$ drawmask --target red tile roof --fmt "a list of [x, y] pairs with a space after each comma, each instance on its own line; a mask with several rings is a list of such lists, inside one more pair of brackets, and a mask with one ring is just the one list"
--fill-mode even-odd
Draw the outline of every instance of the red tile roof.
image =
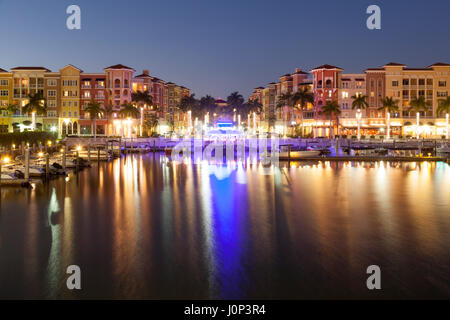
[[20, 66], [18, 67], [11, 68], [11, 70], [45, 70], [46, 72], [50, 72], [52, 71], [44, 67], [25, 66]]
[[118, 64], [110, 66], [106, 68], [105, 67], [105, 71], [107, 69], [127, 69], [135, 71], [134, 69], [121, 64]]
[[328, 65], [330, 64], [326, 64], [322, 65], [311, 70], [326, 69], [337, 69], [344, 70], [340, 68], [339, 67], [330, 65]]
[[385, 65], [386, 66], [406, 66], [406, 65], [393, 62], [391, 62]]
[[438, 63], [435, 63], [428, 67], [428, 68], [436, 66], [450, 66], [450, 64], [440, 62], [436, 62]]

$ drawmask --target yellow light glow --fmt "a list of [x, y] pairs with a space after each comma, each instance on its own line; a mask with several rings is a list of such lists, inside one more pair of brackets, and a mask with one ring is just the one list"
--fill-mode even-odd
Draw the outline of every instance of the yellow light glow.
[[39, 157], [43, 157], [44, 153], [43, 155], [43, 152], [39, 152], [38, 155]]
[[81, 151], [82, 149], [82, 147], [81, 146], [77, 146], [76, 149], [77, 151]]
[[9, 163], [10, 162], [10, 158], [7, 156], [6, 155], [3, 159], [3, 163]]

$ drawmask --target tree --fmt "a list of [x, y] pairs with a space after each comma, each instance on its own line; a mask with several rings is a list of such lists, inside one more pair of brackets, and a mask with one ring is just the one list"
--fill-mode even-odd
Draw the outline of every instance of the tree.
[[145, 125], [150, 128], [151, 133], [153, 134], [155, 130], [159, 123], [158, 118], [156, 115], [157, 114], [151, 114], [148, 120], [145, 121]]
[[96, 134], [97, 128], [96, 123], [97, 119], [102, 117], [104, 113], [105, 112], [101, 106], [101, 104], [97, 102], [92, 98], [91, 100], [84, 109], [85, 112], [89, 113], [89, 116], [94, 125], [93, 131], [94, 133], [94, 139], [96, 139]]
[[153, 103], [153, 97], [147, 92], [149, 91], [136, 91], [138, 92], [133, 92], [131, 95], [133, 103], [134, 102], [136, 102], [139, 107], [143, 107], [145, 105], [152, 105]]
[[303, 112], [306, 107], [308, 103], [313, 103], [314, 101], [314, 94], [310, 91], [309, 91], [308, 87], [303, 87], [305, 88], [300, 88], [293, 96], [294, 107], [298, 109], [300, 111], [301, 115], [301, 135], [303, 138], [304, 134], [303, 117]]
[[330, 125], [329, 132], [330, 140], [332, 136], [332, 121], [333, 115], [334, 115], [338, 116], [341, 112], [339, 105], [336, 101], [327, 101], [327, 103], [323, 106], [322, 107], [320, 112], [318, 113], [325, 115], [329, 117]]
[[387, 119], [387, 134], [388, 140], [390, 137], [390, 117], [391, 113], [397, 112], [399, 109], [398, 105], [399, 101], [391, 97], [385, 97], [387, 98], [381, 100], [382, 104], [382, 106], [378, 108], [378, 110], [383, 111], [383, 109], [386, 113]]
[[201, 110], [202, 110], [204, 114], [208, 113], [211, 115], [210, 116], [217, 112], [217, 108], [216, 99], [209, 95], [205, 95], [207, 96], [201, 98], [199, 101], [199, 106]]
[[243, 97], [238, 91], [231, 93], [227, 98], [227, 106], [225, 110], [222, 110], [222, 113], [224, 113], [228, 115], [233, 115], [235, 111], [238, 112], [243, 108], [245, 108], [245, 101]]
[[369, 106], [367, 102], [367, 96], [363, 95], [355, 95], [351, 97], [353, 100], [352, 105], [352, 109], [363, 110], [368, 108]]
[[46, 114], [47, 107], [46, 100], [42, 93], [38, 91], [38, 93], [28, 95], [28, 103], [23, 107], [22, 112], [22, 113], [27, 114], [31, 114], [32, 116], [32, 127], [34, 131], [36, 126], [35, 121], [35, 116], [38, 115], [42, 115]]
[[244, 109], [247, 114], [250, 114], [254, 112], [257, 114], [260, 114], [262, 110], [262, 105], [259, 101], [255, 99], [256, 100], [250, 100], [245, 103], [241, 108]]
[[268, 121], [269, 129], [270, 132], [270, 128], [273, 128], [277, 118], [276, 117], [274, 113], [270, 113], [268, 117]]
[[439, 100], [439, 105], [437, 109], [437, 115], [450, 114], [450, 97], [447, 97], [447, 98], [443, 100]]
[[124, 103], [122, 104], [122, 108], [119, 112], [120, 115], [125, 118], [138, 118], [140, 114], [140, 112], [133, 104], [127, 103]]
[[8, 105], [1, 107], [0, 110], [7, 111], [10, 116], [11, 116], [17, 113], [20, 109], [19, 105], [17, 104], [8, 104]]
[[[294, 105], [294, 97], [292, 93], [290, 92], [289, 92], [282, 94], [279, 98], [277, 104], [276, 109], [284, 108], [285, 109], [287, 108], [292, 109]], [[284, 110], [284, 125], [286, 131], [287, 121], [287, 112], [288, 111]]]
[[427, 101], [426, 101], [424, 96], [420, 96], [419, 98], [415, 98], [410, 101], [410, 106], [408, 109], [409, 112], [413, 112], [416, 113], [417, 120], [416, 129], [416, 138], [419, 139], [419, 135], [420, 117], [420, 112], [425, 112], [427, 111], [427, 107], [431, 105], [431, 103]]
[[450, 97], [447, 97], [447, 98], [443, 100], [439, 100], [439, 105], [437, 109], [437, 114], [438, 116], [445, 113], [446, 115], [447, 120], [446, 139], [449, 139], [449, 126], [448, 122], [450, 111]]

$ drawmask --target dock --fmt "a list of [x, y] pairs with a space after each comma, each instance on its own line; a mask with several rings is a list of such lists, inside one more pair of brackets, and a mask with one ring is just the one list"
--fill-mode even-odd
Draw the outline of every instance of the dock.
[[375, 162], [379, 161], [394, 162], [445, 162], [449, 163], [449, 159], [442, 157], [405, 157], [397, 156], [399, 157], [387, 156], [326, 156], [304, 157], [288, 157], [284, 156], [279, 158], [280, 161], [335, 161], [354, 161]]

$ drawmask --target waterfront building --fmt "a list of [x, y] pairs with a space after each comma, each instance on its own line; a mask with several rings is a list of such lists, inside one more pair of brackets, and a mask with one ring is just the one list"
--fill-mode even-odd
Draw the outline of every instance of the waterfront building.
[[11, 114], [6, 110], [4, 108], [13, 103], [12, 94], [12, 73], [0, 68], [0, 133], [6, 133], [12, 131], [11, 122]]
[[61, 93], [61, 101], [59, 123], [59, 131], [61, 135], [78, 135], [79, 129], [80, 101], [80, 75], [82, 70], [72, 65], [68, 65], [60, 69]]
[[[80, 104], [81, 102], [79, 123], [80, 129], [80, 135], [94, 135], [94, 127], [89, 113], [84, 111], [88, 104], [93, 100], [101, 105], [101, 108], [105, 109], [107, 105], [106, 84], [106, 77], [105, 73], [86, 73], [84, 72], [80, 74], [80, 83], [81, 91]], [[106, 111], [101, 118], [97, 118], [96, 123], [96, 135], [104, 135], [111, 134], [112, 129], [111, 125], [108, 121], [108, 117], [113, 116]]]
[[[417, 129], [422, 137], [438, 136], [445, 135], [446, 129], [446, 123], [444, 117], [437, 114], [437, 109], [439, 104], [439, 100], [445, 99], [448, 95], [450, 90], [450, 65], [443, 63], [436, 63], [425, 68], [409, 68], [405, 65], [396, 63], [391, 63], [384, 66], [386, 81], [386, 96], [392, 97], [399, 100], [399, 104], [400, 110], [399, 114], [391, 115], [393, 122], [403, 126], [402, 134], [407, 135], [414, 136]], [[423, 97], [429, 105], [426, 110], [420, 112], [420, 120], [419, 128], [416, 128], [416, 114], [408, 110], [413, 99]]]
[[44, 72], [44, 96], [46, 99], [47, 109], [46, 114], [43, 118], [43, 130], [50, 132], [57, 132], [59, 127], [59, 107], [61, 104], [61, 89], [60, 72]]
[[[46, 74], [56, 75], [48, 69], [44, 67], [24, 66], [20, 66], [11, 69], [13, 86], [12, 89], [13, 94], [12, 103], [19, 105], [19, 112], [11, 117], [11, 127], [10, 131], [21, 131], [33, 130], [33, 121], [36, 130], [44, 130], [44, 118], [48, 115], [34, 114], [26, 114], [23, 112], [23, 108], [29, 101], [29, 95], [33, 95], [39, 93], [43, 95], [43, 97], [47, 99], [47, 92], [44, 91]], [[56, 111], [54, 107], [52, 111]]]
[[[313, 130], [315, 137], [319, 136], [330, 136], [330, 120], [328, 116], [321, 114], [322, 107], [329, 101], [334, 101], [339, 102], [339, 84], [340, 74], [343, 70], [341, 68], [327, 64], [311, 69], [313, 76], [314, 107], [314, 113], [315, 121]], [[337, 119], [336, 115], [332, 115], [332, 128], [336, 133]]]

